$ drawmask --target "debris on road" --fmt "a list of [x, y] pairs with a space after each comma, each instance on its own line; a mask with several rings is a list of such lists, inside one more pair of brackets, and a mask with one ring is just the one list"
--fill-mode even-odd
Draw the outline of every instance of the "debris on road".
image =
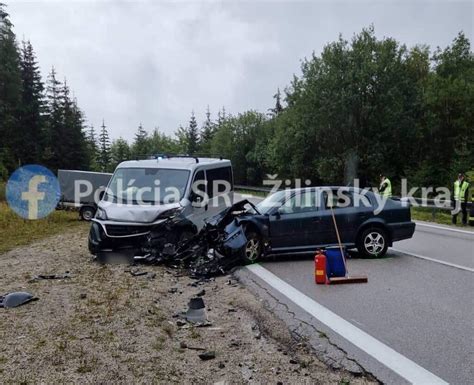
[[29, 281], [30, 283], [33, 282], [41, 280], [56, 280], [67, 279], [71, 278], [70, 272], [68, 271], [67, 271], [63, 274], [40, 274], [36, 276]]
[[199, 354], [199, 358], [204, 361], [207, 360], [214, 359], [216, 357], [216, 353], [213, 351], [209, 351]]
[[31, 293], [25, 292], [11, 292], [13, 293], [8, 293], [3, 296], [0, 296], [0, 308], [12, 308], [20, 306], [30, 302], [40, 299], [35, 297]]
[[207, 322], [207, 316], [205, 308], [204, 300], [200, 297], [195, 297], [190, 300], [188, 305], [188, 309], [185, 315], [185, 319], [190, 322], [194, 324], [203, 324]]
[[[356, 376], [343, 369], [333, 370], [307, 347], [297, 346], [287, 325], [271, 310], [235, 279], [228, 284], [230, 277], [202, 278], [195, 280], [178, 270], [172, 270], [165, 265], [153, 266], [127, 266], [111, 264], [99, 266], [88, 259], [89, 253], [85, 245], [88, 230], [84, 227], [9, 252], [0, 256], [0, 287], [4, 289], [0, 294], [23, 290], [40, 297], [41, 303], [13, 309], [5, 309], [0, 316], [1, 331], [0, 376], [2, 383], [36, 382], [41, 383], [132, 383], [136, 382], [153, 383], [158, 377], [163, 383], [178, 384], [195, 384], [216, 383], [223, 380], [233, 383], [249, 383], [247, 373], [239, 364], [251, 363], [259, 371], [250, 373], [253, 383], [281, 382], [285, 384], [300, 383], [338, 383], [345, 378], [353, 385], [377, 384], [372, 377], [363, 373]], [[203, 297], [207, 317], [216, 325], [208, 327], [200, 327], [184, 318], [190, 299], [203, 289], [207, 292]], [[63, 284], [27, 283], [37, 268], [40, 260], [42, 272], [63, 272], [67, 269], [74, 273], [73, 279], [65, 280]], [[145, 270], [156, 274], [156, 278], [151, 282], [145, 276], [133, 277], [125, 268]], [[202, 360], [198, 355], [210, 351], [216, 352], [216, 359]], [[290, 357], [308, 365], [304, 368], [289, 363]], [[255, 339], [254, 323], [260, 325], [261, 339]], [[191, 348], [180, 348], [181, 341]], [[29, 364], [34, 363], [33, 373]], [[281, 350], [290, 352], [285, 356]], [[298, 367], [300, 373], [292, 371]]]
[[180, 342], [180, 348], [183, 349], [187, 349], [199, 351], [206, 351], [206, 349], [205, 348], [197, 347], [188, 346], [185, 342]]
[[[242, 200], [213, 217], [208, 219], [200, 232], [188, 239], [178, 242], [176, 238], [177, 229], [184, 228], [189, 220], [183, 217], [173, 217], [151, 230], [145, 238], [142, 246], [134, 258], [134, 262], [141, 262], [151, 264], [164, 264], [171, 267], [187, 269], [190, 275], [195, 278], [216, 276], [224, 274], [244, 261], [247, 240], [244, 227], [234, 220], [239, 214], [245, 211], [244, 206], [251, 202]], [[125, 248], [126, 254], [121, 260], [128, 260], [130, 249]], [[120, 249], [113, 253], [118, 255]]]

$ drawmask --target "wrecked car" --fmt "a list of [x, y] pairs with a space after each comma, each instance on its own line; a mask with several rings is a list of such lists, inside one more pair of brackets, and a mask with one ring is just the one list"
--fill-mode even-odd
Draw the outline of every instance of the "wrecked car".
[[[141, 250], [142, 256], [136, 256], [135, 259], [150, 263], [164, 263], [172, 266], [188, 268], [191, 275], [197, 277], [212, 276], [222, 274], [239, 264], [246, 262], [254, 262], [253, 255], [248, 252], [249, 239], [254, 241], [250, 227], [239, 221], [239, 216], [256, 208], [251, 202], [245, 200], [234, 204], [213, 217], [205, 220], [205, 224], [198, 234], [188, 239], [176, 242], [173, 233], [173, 226], [156, 228], [148, 234]], [[176, 221], [181, 220], [177, 217]]]
[[352, 187], [312, 187], [308, 188], [286, 190], [276, 192], [246, 211], [237, 215], [235, 219], [235, 225], [244, 227], [247, 240], [245, 251], [247, 261], [253, 262], [261, 255], [287, 255], [310, 254], [321, 248], [336, 246], [338, 242], [333, 220], [333, 214], [339, 228], [342, 244], [348, 249], [356, 248], [364, 257], [382, 257], [393, 242], [411, 238], [415, 230], [415, 223], [411, 221], [410, 207], [406, 203], [392, 199], [385, 199], [373, 192]]
[[122, 162], [118, 165], [98, 206], [96, 214], [92, 221], [88, 244], [90, 252], [95, 255], [110, 252], [121, 252], [133, 254], [141, 249], [148, 235], [156, 229], [172, 229], [165, 243], [176, 243], [192, 237], [202, 228], [205, 219], [219, 212], [233, 202], [233, 178], [231, 162], [225, 159], [203, 158], [184, 156], [160, 156], [155, 159]]

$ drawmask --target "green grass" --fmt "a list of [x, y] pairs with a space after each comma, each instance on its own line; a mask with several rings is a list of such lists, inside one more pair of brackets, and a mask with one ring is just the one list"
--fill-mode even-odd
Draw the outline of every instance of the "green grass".
[[5, 196], [6, 182], [0, 181], [0, 202], [4, 202], [6, 200]]
[[0, 202], [0, 254], [19, 246], [25, 245], [37, 240], [53, 235], [61, 233], [68, 229], [77, 227], [86, 226], [86, 222], [79, 221], [77, 212], [63, 211], [55, 211], [46, 218], [38, 220], [26, 220], [20, 217], [11, 210], [5, 202]]
[[250, 190], [239, 189], [234, 191], [240, 194], [247, 194], [259, 197], [265, 198], [268, 194], [267, 192], [250, 191]]
[[[451, 225], [451, 215], [449, 211], [436, 209], [435, 208], [434, 212], [432, 208], [422, 207], [412, 207], [411, 210], [412, 219], [416, 220], [432, 222], [438, 223], [440, 224]], [[461, 219], [458, 215], [458, 222], [460, 223]]]

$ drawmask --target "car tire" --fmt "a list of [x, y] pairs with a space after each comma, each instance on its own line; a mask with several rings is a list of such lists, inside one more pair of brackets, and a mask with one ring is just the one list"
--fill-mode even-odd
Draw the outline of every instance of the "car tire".
[[246, 234], [247, 242], [245, 246], [245, 254], [244, 258], [246, 263], [254, 263], [260, 258], [262, 250], [262, 241], [260, 235], [253, 231], [247, 231]]
[[385, 256], [388, 246], [389, 241], [388, 236], [386, 231], [379, 227], [371, 227], [363, 230], [359, 235], [357, 241], [357, 248], [361, 256], [368, 258], [380, 258]]
[[80, 218], [85, 221], [91, 221], [92, 218], [94, 218], [95, 212], [96, 211], [93, 207], [89, 206], [85, 206], [81, 208], [80, 213]]

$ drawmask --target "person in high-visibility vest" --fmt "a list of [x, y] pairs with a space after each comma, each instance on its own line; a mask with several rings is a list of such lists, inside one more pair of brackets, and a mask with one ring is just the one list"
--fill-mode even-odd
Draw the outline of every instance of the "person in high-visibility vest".
[[452, 217], [452, 223], [455, 224], [457, 223], [457, 216], [460, 210], [462, 213], [462, 224], [467, 226], [467, 204], [469, 192], [469, 182], [465, 178], [464, 173], [459, 173], [458, 178], [454, 183], [454, 209]]
[[379, 193], [384, 197], [391, 198], [392, 194], [392, 189], [391, 182], [385, 175], [381, 174], [380, 176], [380, 180]]

